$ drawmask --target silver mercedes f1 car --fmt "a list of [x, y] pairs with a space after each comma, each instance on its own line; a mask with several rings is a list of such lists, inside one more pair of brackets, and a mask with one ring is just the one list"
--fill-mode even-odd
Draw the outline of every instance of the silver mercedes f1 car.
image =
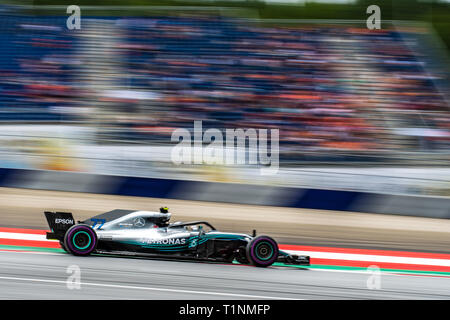
[[171, 215], [166, 208], [160, 208], [160, 212], [127, 210], [113, 210], [76, 223], [71, 213], [65, 212], [44, 212], [51, 231], [47, 233], [47, 239], [55, 239], [60, 241], [61, 246], [66, 252], [79, 256], [85, 256], [93, 253], [127, 255], [140, 255], [144, 256], [214, 261], [231, 263], [235, 260], [242, 264], [249, 264], [259, 267], [267, 267], [276, 262], [281, 262], [286, 264], [309, 265], [310, 261], [309, 256], [298, 256], [289, 254], [280, 250], [275, 240], [268, 236], [261, 235], [257, 237], [255, 229], [252, 235], [223, 232], [216, 230], [210, 223], [203, 221], [169, 223]]

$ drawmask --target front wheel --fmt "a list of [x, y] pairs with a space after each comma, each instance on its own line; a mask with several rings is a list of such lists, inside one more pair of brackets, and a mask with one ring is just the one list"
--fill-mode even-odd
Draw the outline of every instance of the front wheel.
[[97, 245], [97, 236], [94, 230], [90, 226], [82, 224], [77, 224], [68, 229], [65, 235], [64, 240], [64, 245], [68, 252], [74, 255], [85, 256], [91, 254], [95, 249]]
[[254, 265], [258, 267], [267, 267], [273, 264], [277, 260], [279, 253], [278, 245], [275, 240], [270, 237], [261, 235], [255, 238], [250, 242], [248, 244], [246, 249], [247, 259]]

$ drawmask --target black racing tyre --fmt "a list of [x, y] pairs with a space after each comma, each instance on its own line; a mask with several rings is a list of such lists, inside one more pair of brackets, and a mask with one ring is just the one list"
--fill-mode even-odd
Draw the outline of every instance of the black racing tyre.
[[262, 236], [255, 237], [252, 241], [248, 243], [246, 250], [247, 259], [254, 265], [258, 267], [267, 267], [273, 264], [277, 260], [279, 253], [278, 245], [275, 240], [268, 236], [260, 235]]
[[64, 241], [60, 241], [59, 243], [60, 243], [62, 249], [66, 252], [68, 252], [68, 251], [64, 244]]
[[64, 245], [68, 252], [74, 255], [85, 256], [91, 254], [96, 248], [98, 240], [96, 233], [90, 226], [83, 224], [77, 224], [68, 229], [65, 235], [64, 240]]

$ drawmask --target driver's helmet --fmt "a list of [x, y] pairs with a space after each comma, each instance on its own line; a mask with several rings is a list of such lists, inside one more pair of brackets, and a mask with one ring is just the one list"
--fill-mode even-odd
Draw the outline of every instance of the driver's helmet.
[[159, 227], [164, 227], [168, 226], [169, 221], [171, 217], [171, 215], [169, 212], [169, 211], [168, 207], [161, 207], [159, 212], [165, 215], [160, 215], [159, 217], [155, 219], [154, 223]]
[[160, 209], [160, 213], [168, 213], [169, 211], [168, 207], [161, 207]]

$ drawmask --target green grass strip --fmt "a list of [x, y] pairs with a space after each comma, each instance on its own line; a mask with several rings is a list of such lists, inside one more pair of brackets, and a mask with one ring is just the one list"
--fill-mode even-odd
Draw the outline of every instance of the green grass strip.
[[[325, 265], [312, 265], [308, 266], [294, 265], [288, 265], [281, 263], [275, 263], [272, 265], [276, 266], [291, 267], [305, 269], [325, 269], [332, 270], [355, 271], [365, 271], [368, 269], [364, 267], [341, 266]], [[380, 268], [380, 272], [391, 273], [416, 274], [421, 275], [431, 275], [450, 276], [450, 272], [430, 271], [413, 270], [393, 269], [388, 269]]]
[[48, 252], [66, 252], [61, 248], [50, 248], [34, 247], [14, 246], [4, 245], [0, 245], [0, 250], [12, 250], [29, 251]]

